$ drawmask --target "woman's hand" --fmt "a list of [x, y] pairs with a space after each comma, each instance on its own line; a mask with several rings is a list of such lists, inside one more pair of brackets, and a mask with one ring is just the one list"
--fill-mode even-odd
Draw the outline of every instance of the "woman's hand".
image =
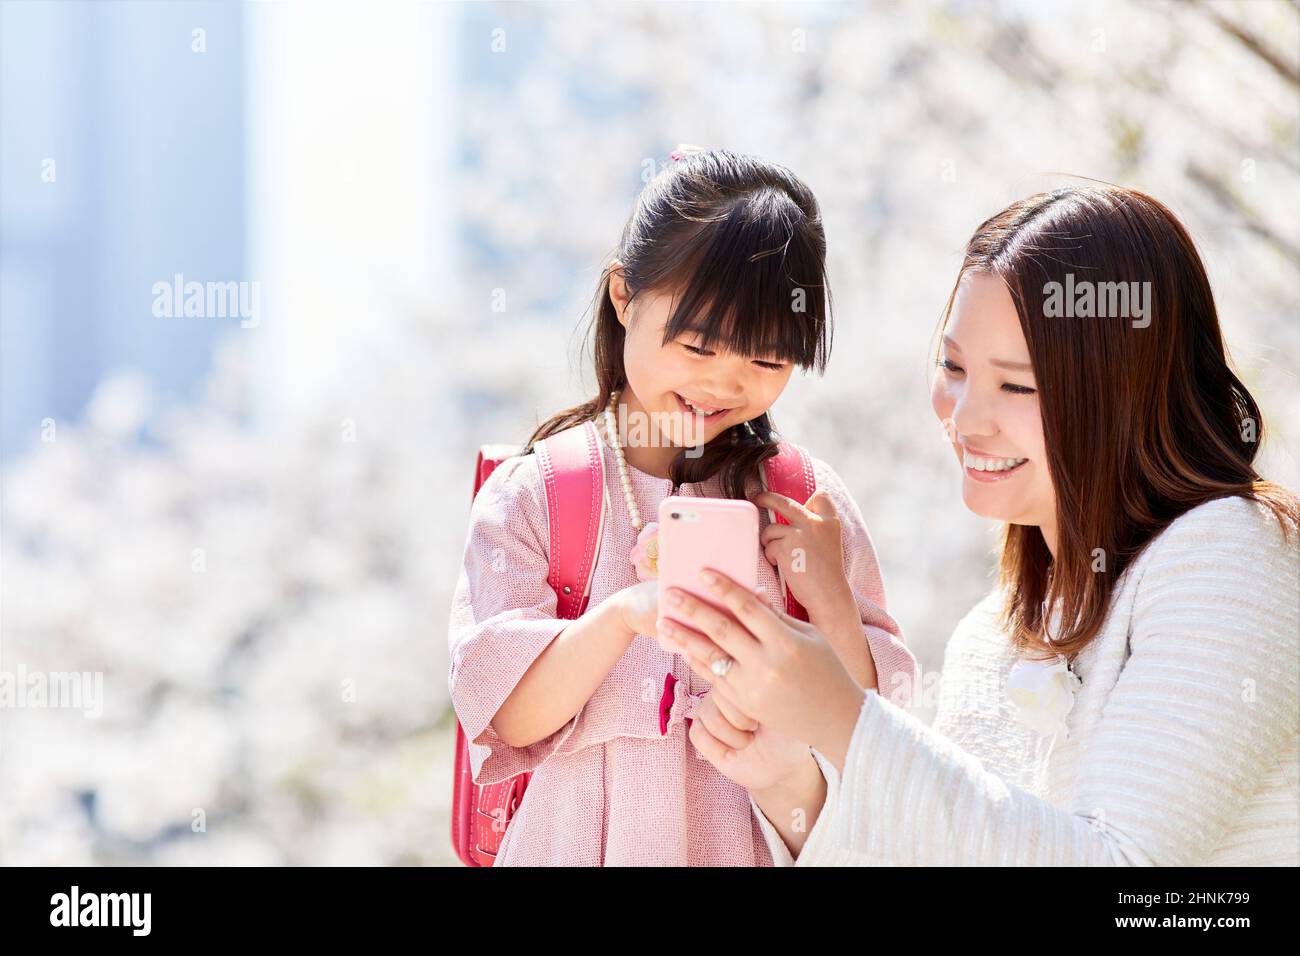
[[[661, 618], [658, 628], [659, 641], [668, 650], [683, 653], [697, 672], [711, 682], [714, 690], [745, 715], [781, 734], [808, 743], [841, 767], [852, 731], [862, 706], [864, 691], [844, 667], [838, 655], [815, 626], [773, 611], [761, 597], [724, 575], [707, 570], [701, 575], [707, 588], [725, 609], [719, 609], [675, 587], [666, 592], [682, 625]], [[729, 657], [733, 662], [723, 675], [713, 672], [712, 664]]]
[[696, 706], [688, 736], [698, 751], [729, 779], [752, 792], [761, 792], [785, 781], [812, 761], [808, 745], [757, 723], [745, 715], [714, 689], [705, 695]]
[[858, 622], [855, 603], [845, 574], [841, 525], [831, 497], [825, 489], [819, 489], [803, 505], [783, 495], [767, 491], [757, 494], [752, 500], [755, 506], [772, 509], [787, 520], [789, 524], [769, 523], [759, 537], [765, 558], [782, 573], [786, 586], [814, 620], [853, 609], [853, 619]]

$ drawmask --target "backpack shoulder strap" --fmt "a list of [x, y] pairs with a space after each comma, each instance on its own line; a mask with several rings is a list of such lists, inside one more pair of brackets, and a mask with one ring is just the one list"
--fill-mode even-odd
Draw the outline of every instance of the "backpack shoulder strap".
[[578, 618], [588, 603], [591, 581], [603, 531], [605, 475], [601, 441], [593, 422], [585, 422], [544, 439], [535, 445], [545, 486], [550, 543], [550, 565], [549, 582], [557, 594], [557, 616], [568, 619]]
[[[801, 504], [805, 504], [816, 490], [815, 474], [811, 459], [806, 450], [792, 443], [783, 441], [778, 444], [777, 454], [763, 461], [764, 484], [766, 489], [783, 495]], [[786, 613], [800, 620], [808, 620], [807, 612], [794, 597], [781, 573], [781, 583], [784, 590], [786, 602]], [[776, 524], [789, 524], [787, 520], [772, 509], [768, 509], [770, 520]]]

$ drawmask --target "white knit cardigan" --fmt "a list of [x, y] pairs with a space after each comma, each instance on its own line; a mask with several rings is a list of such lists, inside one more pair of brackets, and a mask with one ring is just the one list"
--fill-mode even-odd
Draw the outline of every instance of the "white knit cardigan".
[[[1076, 659], [1074, 670], [1083, 678], [1067, 721], [1068, 737], [1052, 745], [1019, 722], [1006, 695], [1006, 677], [1015, 660], [1008, 637], [997, 626], [998, 595], [989, 595], [960, 622], [947, 648], [933, 728], [874, 692], [866, 693], [847, 754], [842, 784], [834, 765], [813, 750], [827, 782], [827, 798], [796, 865], [1300, 865], [1300, 551], [1295, 534], [1285, 543], [1275, 518], [1262, 506], [1235, 496], [1210, 502], [1183, 514], [1152, 542], [1119, 579], [1103, 631]], [[755, 813], [778, 865], [795, 865], [781, 837], [754, 804]]]

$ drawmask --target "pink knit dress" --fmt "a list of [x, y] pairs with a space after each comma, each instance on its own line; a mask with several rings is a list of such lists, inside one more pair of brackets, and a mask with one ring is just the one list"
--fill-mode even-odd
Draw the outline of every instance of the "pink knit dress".
[[[450, 696], [468, 741], [474, 781], [482, 785], [532, 771], [527, 791], [503, 838], [494, 866], [624, 865], [771, 866], [772, 859], [747, 790], [725, 777], [695, 751], [687, 736], [687, 720], [710, 685], [679, 655], [664, 651], [653, 636], [637, 635], [590, 699], [568, 724], [543, 740], [523, 748], [506, 745], [489, 723], [534, 660], [570, 622], [556, 617], [557, 597], [548, 584], [548, 516], [536, 454], [504, 460], [483, 485], [472, 506], [467, 544], [450, 616]], [[831, 493], [844, 530], [844, 561], [882, 689], [914, 686], [916, 663], [895, 622], [885, 611], [885, 595], [875, 553], [860, 512], [833, 469], [814, 457], [816, 484]], [[629, 556], [635, 540], [612, 449], [604, 444], [607, 514], [588, 607], [639, 581]], [[654, 520], [660, 501], [672, 493], [672, 482], [628, 466], [633, 492], [644, 521]], [[783, 606], [777, 570], [760, 556], [758, 581], [774, 608]], [[680, 487], [680, 496], [721, 496], [716, 479]], [[760, 508], [760, 527], [768, 523], [767, 511]]]

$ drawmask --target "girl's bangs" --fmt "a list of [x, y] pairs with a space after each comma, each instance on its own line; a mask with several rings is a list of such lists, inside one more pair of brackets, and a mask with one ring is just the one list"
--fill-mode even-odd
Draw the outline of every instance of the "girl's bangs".
[[675, 305], [664, 331], [664, 344], [684, 333], [698, 334], [702, 347], [790, 363], [823, 372], [828, 355], [826, 275], [819, 255], [785, 217], [775, 216], [748, 221], [743, 203], [721, 220], [703, 224], [688, 241], [676, 273], [690, 276], [675, 293]]

